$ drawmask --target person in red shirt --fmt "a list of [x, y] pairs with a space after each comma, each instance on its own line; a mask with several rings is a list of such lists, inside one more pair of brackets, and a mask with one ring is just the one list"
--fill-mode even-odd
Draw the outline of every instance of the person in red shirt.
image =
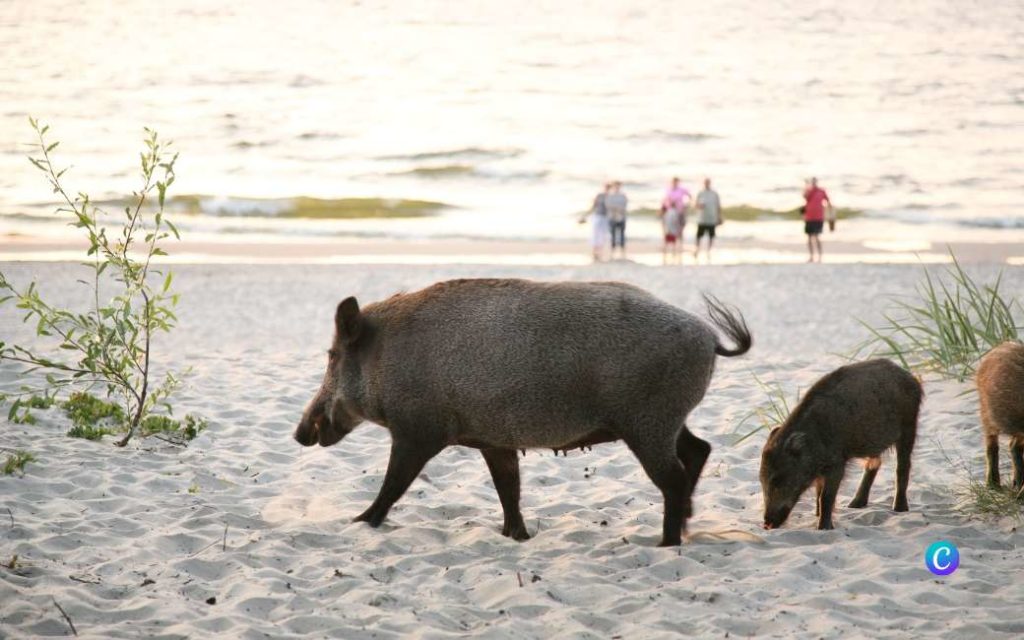
[[821, 263], [822, 251], [820, 236], [823, 230], [826, 212], [826, 202], [830, 220], [833, 208], [827, 192], [818, 186], [816, 177], [811, 179], [803, 194], [806, 203], [804, 209], [805, 232], [808, 238], [809, 262], [815, 262], [815, 247], [817, 254], [817, 262]]

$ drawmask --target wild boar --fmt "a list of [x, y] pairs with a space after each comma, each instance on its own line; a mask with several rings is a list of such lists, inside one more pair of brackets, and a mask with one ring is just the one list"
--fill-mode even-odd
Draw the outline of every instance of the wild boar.
[[377, 528], [430, 459], [447, 446], [458, 445], [479, 449], [490, 471], [505, 516], [502, 534], [521, 541], [529, 538], [519, 507], [520, 485], [518, 450], [536, 448], [567, 450], [623, 439], [664, 497], [663, 545], [678, 545], [691, 511], [691, 496], [712, 446], [689, 431], [685, 419], [706, 393], [717, 356], [737, 356], [751, 349], [751, 335], [740, 313], [706, 297], [710, 322], [737, 346], [731, 350], [721, 344], [712, 325], [637, 288], [623, 283], [540, 283], [508, 278], [445, 281], [414, 293], [401, 294], [361, 309], [353, 296], [342, 300], [335, 312], [335, 334], [323, 383], [301, 418], [293, 437], [303, 446], [336, 444], [365, 419], [389, 429], [392, 438], [390, 459], [378, 497], [357, 519]]
[[976, 372], [976, 383], [979, 396], [981, 423], [986, 450], [987, 470], [987, 483], [993, 487], [1000, 487], [998, 461], [998, 437], [1000, 433], [1010, 436], [1009, 449], [1014, 471], [1012, 488], [1018, 492], [1018, 499], [1024, 499], [1024, 345], [1016, 342], [1006, 342], [991, 350], [982, 358]]
[[764, 498], [764, 528], [779, 528], [786, 520], [799, 498], [812, 483], [816, 486], [816, 514], [819, 518], [817, 529], [833, 529], [832, 514], [847, 461], [853, 458], [865, 458], [865, 470], [859, 487], [848, 507], [859, 508], [866, 506], [870, 489], [880, 464], [880, 455], [894, 444], [896, 449], [896, 490], [892, 509], [900, 513], [909, 509], [906, 495], [919, 410], [923, 394], [922, 387], [915, 377], [888, 360], [877, 359], [841, 367], [823, 377], [814, 384], [782, 426], [773, 429], [762, 452], [760, 475]]

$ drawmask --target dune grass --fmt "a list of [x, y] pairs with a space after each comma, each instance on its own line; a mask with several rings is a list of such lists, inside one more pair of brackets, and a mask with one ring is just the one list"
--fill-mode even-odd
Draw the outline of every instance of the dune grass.
[[882, 314], [883, 322], [876, 326], [860, 320], [871, 336], [858, 346], [850, 358], [868, 356], [894, 359], [907, 369], [962, 382], [973, 375], [978, 360], [989, 350], [1005, 341], [1018, 340], [1023, 328], [1018, 320], [1022, 310], [1018, 301], [1001, 291], [1002, 277], [1001, 273], [992, 284], [979, 284], [968, 275], [950, 250], [953, 263], [935, 275], [925, 269], [924, 278], [916, 287], [916, 295], [909, 299], [893, 299], [892, 308]]
[[[754, 373], [753, 379], [766, 399], [750, 411], [739, 421], [733, 432], [736, 437], [732, 444], [737, 445], [761, 431], [768, 432], [777, 427], [782, 425], [791, 413], [792, 407], [782, 386], [776, 382], [767, 382]], [[744, 426], [753, 422], [753, 427], [744, 433], [739, 433]]]
[[1009, 486], [991, 487], [985, 482], [971, 476], [967, 482], [956, 489], [958, 509], [965, 512], [995, 517], [1009, 517], [1019, 522], [1024, 521], [1024, 505], [1016, 498], [1016, 492]]
[[1024, 522], [1024, 505], [1016, 497], [1016, 492], [1009, 486], [990, 487], [984, 478], [977, 476], [961, 454], [955, 460], [946, 450], [941, 441], [934, 439], [934, 443], [940, 454], [950, 468], [957, 469], [963, 480], [951, 486], [949, 490], [954, 500], [954, 505], [957, 510], [966, 515], [998, 518], [1009, 517], [1019, 522]]

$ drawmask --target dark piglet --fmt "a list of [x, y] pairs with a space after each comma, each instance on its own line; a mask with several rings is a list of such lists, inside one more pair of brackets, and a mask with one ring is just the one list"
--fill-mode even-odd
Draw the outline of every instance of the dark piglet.
[[888, 360], [878, 359], [840, 367], [815, 383], [782, 426], [772, 430], [762, 453], [760, 476], [764, 497], [764, 528], [779, 528], [786, 520], [799, 498], [813, 483], [816, 487], [816, 513], [819, 517], [817, 529], [833, 529], [832, 513], [847, 462], [855, 457], [865, 459], [865, 470], [857, 493], [848, 506], [854, 508], [866, 507], [870, 490], [880, 464], [880, 454], [893, 445], [896, 450], [896, 491], [892, 509], [899, 512], [909, 510], [906, 495], [920, 404], [923, 396], [921, 385], [912, 375]]
[[1006, 342], [989, 351], [982, 359], [976, 371], [976, 383], [978, 391], [982, 429], [986, 451], [987, 471], [987, 484], [992, 487], [1000, 487], [998, 461], [998, 439], [1000, 434], [1009, 435], [1009, 450], [1014, 472], [1012, 485], [1019, 499], [1024, 499], [1024, 345], [1016, 342]]
[[[618, 283], [538, 283], [519, 280], [461, 280], [439, 283], [421, 291], [396, 296], [361, 309], [354, 298], [343, 299], [336, 311], [334, 338], [322, 387], [308, 406], [293, 436], [301, 445], [333, 445], [365, 419], [385, 427], [391, 434], [391, 455], [379, 496], [357, 519], [377, 527], [430, 459], [447, 446], [460, 445], [479, 449], [489, 469], [504, 512], [503, 534], [520, 541], [529, 538], [519, 507], [520, 487], [518, 450], [532, 448], [570, 449], [623, 439], [664, 496], [663, 545], [678, 545], [691, 511], [691, 495], [712, 447], [689, 431], [684, 421], [708, 388], [716, 357], [745, 354], [752, 342], [742, 317], [709, 299], [708, 309], [713, 325], [661, 301], [636, 287]], [[732, 350], [721, 345], [714, 327], [738, 345]]]

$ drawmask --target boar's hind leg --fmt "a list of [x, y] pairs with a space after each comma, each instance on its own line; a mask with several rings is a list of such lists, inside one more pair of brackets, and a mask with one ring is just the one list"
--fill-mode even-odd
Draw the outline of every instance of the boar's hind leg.
[[501, 503], [504, 515], [504, 522], [501, 534], [521, 542], [530, 538], [521, 514], [519, 505], [520, 495], [520, 480], [518, 456], [515, 450], [509, 449], [482, 449], [481, 452], [489, 468], [493, 482]]
[[712, 448], [709, 443], [692, 434], [684, 423], [677, 437], [676, 444], [676, 453], [682, 463], [690, 481], [690, 491], [692, 495]]
[[443, 445], [424, 442], [411, 442], [395, 439], [392, 443], [390, 458], [384, 480], [378, 496], [368, 509], [355, 518], [356, 522], [365, 521], [372, 527], [377, 527], [382, 523], [393, 504], [401, 497], [421, 471], [428, 461], [443, 449]]
[[645, 437], [650, 434], [625, 439], [627, 444], [636, 456], [647, 474], [662, 493], [664, 498], [663, 536], [659, 546], [676, 546], [681, 544], [681, 536], [691, 512], [691, 486], [688, 474], [677, 455], [675, 447], [661, 439]]
[[897, 512], [905, 512], [909, 510], [907, 495], [911, 466], [911, 458], [915, 437], [914, 431], [910, 431], [909, 435], [905, 435], [896, 443], [896, 491], [893, 503], [893, 510]]
[[987, 433], [984, 437], [986, 448], [986, 475], [987, 485], [992, 488], [998, 488], [1000, 485], [1000, 479], [998, 457], [998, 435]]
[[1024, 435], [1014, 435], [1010, 441], [1010, 451], [1014, 474], [1013, 479], [1013, 489], [1020, 492], [1024, 496]]
[[877, 474], [880, 463], [880, 458], [866, 458], [864, 471], [861, 482], [854, 497], [848, 505], [851, 508], [862, 508], [866, 506], [868, 502], [870, 490]]

